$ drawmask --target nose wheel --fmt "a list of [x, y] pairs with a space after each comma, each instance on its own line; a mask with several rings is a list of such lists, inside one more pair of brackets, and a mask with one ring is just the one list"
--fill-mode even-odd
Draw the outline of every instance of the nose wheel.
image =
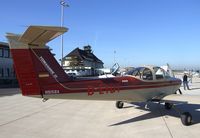
[[123, 108], [124, 103], [121, 101], [117, 101], [116, 103], [116, 107], [119, 109]]

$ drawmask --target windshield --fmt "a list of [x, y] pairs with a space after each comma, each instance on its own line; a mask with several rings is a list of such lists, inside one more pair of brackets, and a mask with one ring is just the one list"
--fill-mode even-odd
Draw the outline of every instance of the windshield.
[[135, 76], [140, 75], [140, 72], [141, 68], [135, 68], [131, 70], [130, 70], [124, 74], [129, 75]]

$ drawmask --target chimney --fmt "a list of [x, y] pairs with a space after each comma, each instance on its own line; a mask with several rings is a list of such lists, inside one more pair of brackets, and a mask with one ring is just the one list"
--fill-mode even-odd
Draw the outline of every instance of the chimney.
[[91, 46], [90, 45], [82, 47], [84, 48], [84, 52], [85, 50], [88, 54], [92, 52]]

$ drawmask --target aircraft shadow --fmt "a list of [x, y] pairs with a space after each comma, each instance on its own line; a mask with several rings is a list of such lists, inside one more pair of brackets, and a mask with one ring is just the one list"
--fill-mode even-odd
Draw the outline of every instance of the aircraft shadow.
[[[166, 110], [163, 104], [153, 103], [149, 103], [148, 105], [148, 109], [145, 109], [145, 104], [147, 103], [131, 103], [137, 107], [133, 106], [132, 106], [133, 108], [143, 110], [148, 111], [150, 112], [143, 115], [136, 117], [132, 118], [116, 123], [115, 123], [109, 126], [115, 126], [127, 124], [132, 123], [139, 121], [141, 121], [155, 118], [165, 116], [172, 116], [178, 118], [180, 118], [180, 114], [173, 109], [169, 110]], [[200, 104], [193, 104], [179, 103], [181, 104], [176, 104], [175, 108], [181, 110], [181, 112], [190, 112], [193, 118], [193, 123], [192, 125], [200, 123]], [[131, 108], [131, 106], [128, 106], [128, 108]]]

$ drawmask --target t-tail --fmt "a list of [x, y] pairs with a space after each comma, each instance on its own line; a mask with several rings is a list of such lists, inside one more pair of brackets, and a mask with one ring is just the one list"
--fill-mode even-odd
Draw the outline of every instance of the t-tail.
[[18, 81], [23, 95], [26, 96], [43, 97], [43, 87], [48, 85], [57, 83], [57, 81], [61, 83], [69, 81], [69, 78], [62, 68], [56, 60], [50, 50], [48, 46], [46, 46], [46, 43], [62, 34], [68, 30], [67, 28], [62, 27], [40, 26], [29, 26], [28, 28], [23, 35], [22, 35], [7, 33], [6, 37], [8, 38], [10, 50], [14, 63], [14, 65]]

